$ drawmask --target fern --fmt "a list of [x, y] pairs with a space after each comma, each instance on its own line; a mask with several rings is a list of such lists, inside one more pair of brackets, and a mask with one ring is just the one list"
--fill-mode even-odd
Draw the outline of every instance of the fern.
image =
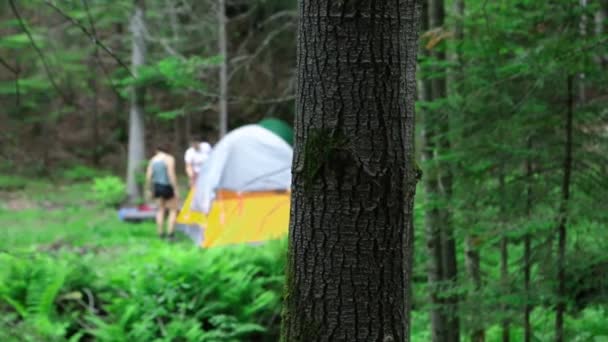
[[47, 263], [42, 267], [35, 270], [28, 288], [26, 305], [28, 313], [35, 316], [50, 318], [54, 313], [54, 303], [64, 283], [67, 273], [67, 266], [59, 264], [54, 266]]

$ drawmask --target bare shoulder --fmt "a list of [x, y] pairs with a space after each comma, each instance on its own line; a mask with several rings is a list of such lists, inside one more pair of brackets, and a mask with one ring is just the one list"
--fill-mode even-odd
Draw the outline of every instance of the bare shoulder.
[[171, 164], [172, 165], [176, 164], [175, 163], [175, 158], [171, 155], [167, 155], [166, 158], [167, 162]]

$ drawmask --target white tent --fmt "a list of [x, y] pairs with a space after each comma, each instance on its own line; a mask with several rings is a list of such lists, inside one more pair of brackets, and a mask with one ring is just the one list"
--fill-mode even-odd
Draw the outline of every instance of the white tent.
[[292, 147], [280, 136], [257, 124], [243, 126], [228, 133], [213, 149], [209, 157], [203, 166], [196, 183], [191, 209], [205, 214], [209, 213], [218, 190], [227, 190], [237, 192], [248, 192], [282, 190], [288, 190], [291, 185], [291, 167], [293, 155]]

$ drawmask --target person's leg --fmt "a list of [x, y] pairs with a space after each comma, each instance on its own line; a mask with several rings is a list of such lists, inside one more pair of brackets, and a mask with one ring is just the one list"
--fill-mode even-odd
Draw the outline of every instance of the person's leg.
[[167, 224], [168, 234], [172, 238], [174, 234], [176, 220], [177, 212], [177, 199], [178, 198], [174, 197], [172, 199], [168, 200], [167, 205], [167, 207], [169, 211], [168, 220]]
[[164, 218], [165, 208], [165, 202], [163, 199], [159, 199], [158, 203], [158, 207], [156, 215], [157, 232], [158, 236], [162, 238], [164, 234], [163, 233]]

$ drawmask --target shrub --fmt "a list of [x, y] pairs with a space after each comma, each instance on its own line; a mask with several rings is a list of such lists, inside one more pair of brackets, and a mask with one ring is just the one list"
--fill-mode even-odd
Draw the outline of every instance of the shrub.
[[63, 179], [74, 182], [79, 181], [89, 181], [94, 178], [102, 175], [102, 171], [82, 165], [77, 165], [63, 171], [61, 175]]
[[95, 178], [93, 182], [93, 187], [94, 199], [104, 206], [112, 207], [120, 204], [124, 198], [125, 194], [126, 187], [124, 183], [120, 178], [113, 176], [107, 176], [105, 177]]

